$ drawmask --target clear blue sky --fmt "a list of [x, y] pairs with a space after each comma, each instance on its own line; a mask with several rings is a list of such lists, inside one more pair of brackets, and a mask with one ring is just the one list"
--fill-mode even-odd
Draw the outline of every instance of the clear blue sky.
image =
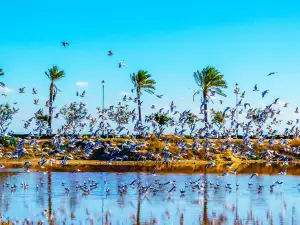
[[[148, 111], [151, 104], [167, 107], [172, 99], [181, 108], [198, 110], [198, 104], [192, 102], [192, 89], [196, 88], [193, 78], [193, 72], [208, 65], [215, 66], [224, 74], [229, 86], [227, 92], [229, 96], [222, 107], [232, 106], [235, 98], [232, 91], [236, 82], [247, 92], [247, 102], [259, 105], [271, 103], [276, 97], [280, 97], [280, 101], [291, 103], [291, 107], [285, 110], [290, 116], [299, 102], [300, 48], [299, 42], [300, 38], [300, 1], [221, 1], [217, 0], [209, 1], [172, 1], [168, 0], [136, 1], [106, 1], [90, 0], [82, 1], [58, 0], [44, 1], [2, 0], [0, 4], [0, 67], [4, 69], [6, 76], [0, 78], [9, 88], [16, 91], [20, 86], [26, 86], [27, 93], [21, 96], [15, 92], [9, 94], [8, 98], [0, 97], [0, 103], [18, 101], [21, 113], [13, 124], [14, 131], [22, 131], [22, 127], [18, 121], [29, 118], [32, 112], [36, 111], [39, 107], [32, 104], [34, 97], [31, 93], [32, 86], [37, 88], [43, 105], [48, 96], [49, 80], [43, 73], [53, 65], [57, 65], [66, 72], [66, 77], [57, 84], [62, 91], [55, 104], [57, 107], [77, 99], [75, 95], [77, 90], [86, 90], [87, 94], [86, 102], [91, 112], [101, 104], [101, 80], [106, 80], [106, 105], [117, 103], [121, 97], [121, 92], [129, 92], [131, 85], [128, 75], [140, 69], [147, 70], [157, 82], [157, 94], [165, 94], [164, 99], [160, 100], [153, 96], [145, 95], [144, 111]], [[265, 99], [261, 99], [261, 94], [251, 92], [256, 83], [261, 90], [269, 89], [270, 93]], [[88, 82], [90, 86], [82, 88], [76, 86], [77, 81]], [[119, 69], [117, 63], [123, 59], [128, 67]], [[63, 48], [60, 43], [65, 40], [70, 42], [69, 48]], [[278, 71], [279, 76], [265, 77], [271, 71]], [[107, 50], [112, 50], [116, 54], [112, 57], [107, 56]]]

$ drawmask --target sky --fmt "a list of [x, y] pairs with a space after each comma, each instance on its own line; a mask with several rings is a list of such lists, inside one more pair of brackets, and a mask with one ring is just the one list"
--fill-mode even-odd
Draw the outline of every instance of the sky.
[[[223, 74], [228, 84], [227, 95], [223, 105], [215, 104], [210, 106], [221, 110], [227, 106], [234, 106], [235, 98], [233, 90], [237, 81], [242, 91], [246, 91], [246, 98], [244, 102], [249, 102], [252, 107], [261, 107], [274, 101], [279, 96], [281, 105], [286, 102], [290, 103], [289, 108], [283, 109], [283, 119], [294, 119], [298, 117], [293, 113], [299, 102], [298, 80], [300, 73], [300, 15], [299, 11], [300, 1], [235, 1], [222, 1], [218, 0], [206, 1], [193, 0], [181, 1], [164, 0], [140, 1], [133, 0], [125, 1], [108, 1], [88, 0], [84, 1], [56, 0], [46, 1], [30, 0], [26, 1], [16, 0], [0, 0], [0, 66], [6, 74], [0, 80], [8, 86], [0, 91], [8, 93], [7, 97], [0, 96], [0, 103], [17, 101], [20, 112], [12, 123], [12, 129], [19, 133], [24, 132], [22, 120], [29, 119], [33, 113], [43, 106], [49, 95], [49, 81], [44, 72], [55, 64], [67, 74], [57, 85], [61, 91], [55, 103], [56, 108], [73, 101], [85, 101], [90, 112], [95, 112], [96, 107], [101, 106], [102, 102], [101, 80], [105, 80], [105, 106], [117, 104], [125, 93], [129, 94], [132, 87], [129, 75], [141, 69], [148, 71], [156, 81], [156, 94], [164, 94], [163, 100], [147, 94], [142, 97], [144, 101], [143, 112], [150, 112], [151, 103], [161, 107], [168, 107], [173, 99], [179, 109], [190, 109], [196, 113], [199, 109], [199, 99], [194, 103], [192, 99], [193, 90], [197, 88], [193, 78], [193, 73], [209, 65], [215, 67]], [[33, 86], [39, 91], [40, 106], [33, 105], [33, 99], [38, 98], [30, 93]], [[271, 90], [263, 100], [260, 93], [251, 91], [256, 83], [260, 90]], [[84, 100], [76, 97], [76, 92], [86, 90], [87, 96]], [[117, 63], [123, 59], [128, 66], [119, 69]], [[22, 95], [18, 94], [19, 87], [26, 87], [26, 93]], [[70, 46], [65, 48], [61, 45], [61, 41], [68, 41]], [[86, 82], [84, 87], [77, 86], [75, 82]], [[279, 73], [268, 78], [267, 74], [274, 71]], [[111, 58], [107, 55], [109, 49], [115, 53]]]

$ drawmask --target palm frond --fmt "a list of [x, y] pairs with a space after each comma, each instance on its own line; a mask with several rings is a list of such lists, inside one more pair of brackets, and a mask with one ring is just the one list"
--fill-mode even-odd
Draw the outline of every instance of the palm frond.
[[130, 74], [130, 78], [132, 83], [134, 86], [135, 89], [137, 86], [136, 76], [134, 72], [133, 74]]
[[144, 91], [150, 94], [154, 94], [155, 86], [156, 82], [152, 79], [150, 79], [151, 77], [151, 75], [147, 73], [149, 72], [143, 70], [139, 70], [136, 75], [135, 73], [134, 73], [130, 75], [130, 78], [134, 86], [134, 88], [137, 88], [141, 90], [141, 92]]
[[214, 88], [214, 89], [218, 95], [220, 95], [224, 97], [227, 97], [227, 95], [223, 93], [223, 91], [219, 88]]
[[202, 87], [201, 73], [198, 71], [196, 72], [194, 72], [194, 79], [196, 84], [200, 87]]
[[195, 82], [202, 90], [203, 92], [208, 93], [206, 92], [210, 89], [215, 90], [217, 94], [222, 96], [226, 96], [222, 91], [221, 89], [223, 89], [227, 88], [227, 84], [225, 80], [224, 79], [224, 75], [221, 74], [218, 70], [213, 67], [207, 66], [200, 72], [201, 71], [194, 72], [194, 76]]
[[53, 68], [48, 69], [48, 72], [45, 72], [46, 76], [52, 81], [53, 81], [53, 82], [58, 80], [64, 77], [65, 77], [65, 72], [62, 70], [58, 70], [60, 69], [56, 66], [51, 67]]
[[0, 76], [4, 76], [4, 73], [2, 68], [0, 68]]
[[154, 91], [150, 89], [144, 89], [144, 91], [150, 94], [154, 94]]

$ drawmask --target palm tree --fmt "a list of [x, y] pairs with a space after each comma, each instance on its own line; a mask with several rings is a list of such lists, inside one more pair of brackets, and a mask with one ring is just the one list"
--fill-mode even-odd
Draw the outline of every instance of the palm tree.
[[200, 94], [200, 92], [202, 92], [204, 104], [205, 116], [204, 118], [206, 123], [208, 121], [207, 118], [207, 104], [210, 97], [209, 94], [211, 93], [215, 93], [222, 96], [226, 97], [227, 96], [223, 93], [222, 89], [227, 88], [227, 84], [225, 80], [224, 79], [224, 75], [221, 74], [216, 68], [208, 66], [201, 71], [194, 72], [194, 77], [196, 84], [201, 88], [195, 93]]
[[143, 70], [139, 70], [136, 75], [135, 73], [134, 73], [130, 75], [131, 80], [134, 86], [134, 89], [132, 90], [136, 89], [137, 96], [138, 100], [138, 107], [139, 117], [139, 121], [142, 121], [141, 108], [141, 95], [143, 94], [142, 91], [144, 91], [150, 94], [154, 94], [155, 86], [156, 82], [152, 79], [150, 79], [151, 77], [151, 75], [147, 73], [149, 72]]
[[[4, 76], [4, 73], [2, 68], [0, 68], [0, 76]], [[5, 87], [5, 84], [1, 82], [0, 83], [0, 87]]]
[[45, 73], [50, 80], [51, 81], [50, 88], [50, 97], [49, 101], [50, 105], [49, 110], [48, 124], [51, 129], [52, 126], [52, 117], [53, 109], [52, 105], [56, 97], [57, 93], [59, 90], [55, 84], [55, 82], [59, 80], [65, 76], [65, 72], [62, 70], [58, 70], [60, 69], [56, 66], [53, 66], [50, 70], [49, 68], [47, 73], [46, 71]]

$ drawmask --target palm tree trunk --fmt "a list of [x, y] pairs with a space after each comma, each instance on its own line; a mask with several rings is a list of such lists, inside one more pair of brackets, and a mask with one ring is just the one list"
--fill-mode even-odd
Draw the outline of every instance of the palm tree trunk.
[[49, 110], [49, 115], [48, 122], [49, 128], [52, 128], [52, 114], [53, 110], [52, 108], [54, 89], [54, 83], [52, 80], [50, 87], [50, 97], [49, 101], [50, 105]]
[[141, 106], [140, 96], [141, 98], [141, 92], [139, 87], [137, 87], [138, 102], [138, 109], [139, 117], [139, 121], [142, 122], [142, 119]]
[[208, 109], [206, 99], [207, 101], [207, 95], [206, 91], [203, 91], [203, 100], [205, 100], [204, 109], [204, 116], [205, 114], [204, 119], [205, 123], [209, 122], [208, 121], [207, 114], [208, 113], [207, 110]]

